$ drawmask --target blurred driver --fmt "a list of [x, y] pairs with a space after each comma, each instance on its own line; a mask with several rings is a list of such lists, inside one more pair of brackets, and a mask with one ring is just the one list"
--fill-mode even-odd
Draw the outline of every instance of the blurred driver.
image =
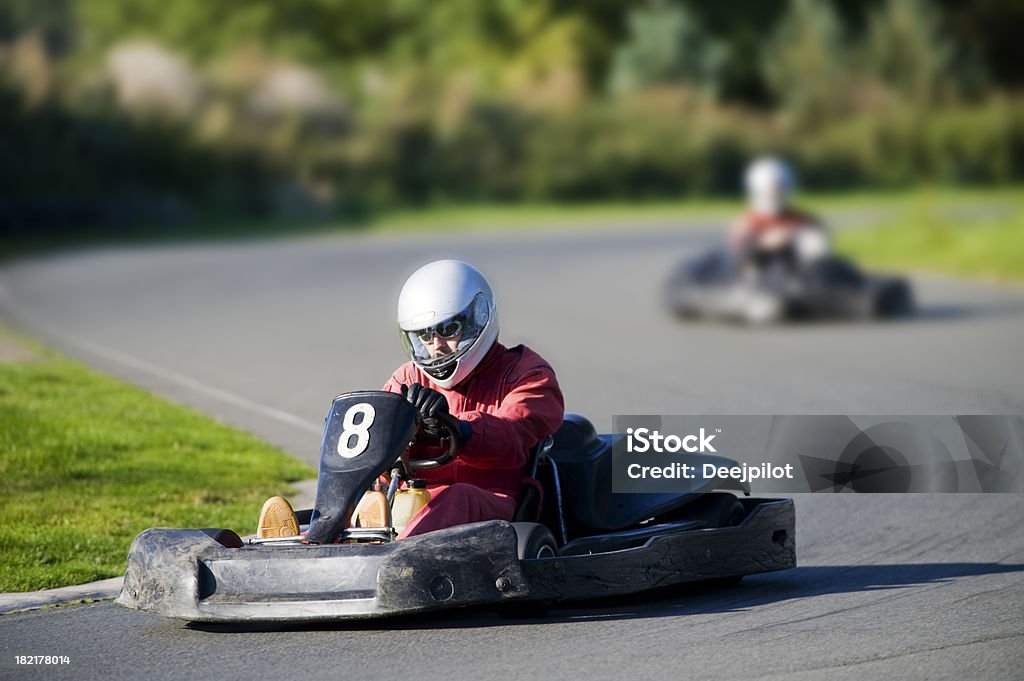
[[803, 266], [826, 255], [829, 249], [827, 236], [823, 224], [815, 217], [791, 207], [790, 199], [795, 183], [794, 173], [786, 162], [774, 157], [761, 157], [748, 166], [745, 177], [749, 209], [733, 223], [729, 233], [729, 240], [734, 252], [741, 261], [758, 266], [764, 266], [774, 262], [781, 262], [791, 267]]
[[[400, 393], [419, 410], [424, 433], [438, 445], [417, 443], [409, 455], [433, 457], [441, 451], [439, 437], [445, 432], [438, 419], [445, 413], [456, 419], [463, 444], [462, 451], [453, 461], [436, 469], [419, 471], [417, 477], [425, 480], [432, 499], [411, 518], [399, 538], [466, 523], [499, 519], [512, 521], [531, 449], [562, 425], [564, 401], [553, 370], [541, 356], [522, 344], [509, 349], [498, 342], [498, 316], [492, 289], [480, 271], [463, 261], [443, 260], [427, 264], [409, 276], [399, 296], [397, 318], [402, 341], [410, 360], [397, 369], [382, 390]], [[298, 524], [287, 501], [276, 496], [266, 503], [259, 524], [259, 536], [291, 536], [298, 533]]]

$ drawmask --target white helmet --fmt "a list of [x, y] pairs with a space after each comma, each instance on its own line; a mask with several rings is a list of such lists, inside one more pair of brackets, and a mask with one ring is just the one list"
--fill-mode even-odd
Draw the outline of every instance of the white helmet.
[[[459, 260], [441, 260], [424, 265], [410, 276], [399, 295], [397, 319], [403, 343], [412, 361], [440, 387], [450, 388], [459, 384], [474, 370], [496, 341], [499, 327], [494, 297], [490, 286], [484, 277], [475, 267]], [[435, 336], [445, 339], [459, 338], [454, 352], [436, 355], [428, 345]]]
[[756, 160], [748, 166], [745, 177], [745, 181], [750, 205], [758, 213], [774, 216], [780, 214], [788, 204], [789, 196], [795, 185], [794, 175], [790, 167], [786, 162], [774, 157], [763, 157]]

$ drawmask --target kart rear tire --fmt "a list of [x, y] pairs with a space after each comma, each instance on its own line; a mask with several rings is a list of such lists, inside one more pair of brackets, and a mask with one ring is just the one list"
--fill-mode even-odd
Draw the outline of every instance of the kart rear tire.
[[739, 525], [746, 516], [746, 511], [742, 504], [736, 496], [727, 492], [716, 492], [706, 494], [687, 508], [688, 516], [701, 520], [709, 527], [716, 528], [729, 527]]
[[517, 535], [517, 544], [518, 556], [520, 560], [544, 558], [552, 558], [558, 555], [557, 543], [549, 529], [545, 526], [537, 523], [521, 522], [512, 523]]
[[888, 318], [906, 316], [912, 313], [914, 308], [913, 294], [909, 284], [902, 280], [894, 280], [888, 282], [878, 291], [874, 306], [874, 312], [877, 317]]

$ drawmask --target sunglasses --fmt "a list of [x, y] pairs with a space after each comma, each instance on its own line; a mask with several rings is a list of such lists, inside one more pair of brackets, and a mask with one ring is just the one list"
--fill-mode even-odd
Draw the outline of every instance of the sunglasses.
[[424, 343], [429, 342], [435, 335], [442, 339], [448, 340], [461, 335], [463, 328], [462, 320], [454, 319], [416, 332], [419, 339]]

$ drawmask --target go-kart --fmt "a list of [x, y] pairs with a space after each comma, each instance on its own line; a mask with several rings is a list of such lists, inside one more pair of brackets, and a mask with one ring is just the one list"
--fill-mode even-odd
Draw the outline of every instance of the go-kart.
[[[742, 576], [795, 566], [794, 511], [792, 500], [739, 497], [731, 492], [712, 492], [717, 488], [749, 493], [748, 486], [729, 480], [697, 480], [686, 493], [618, 494], [611, 492], [611, 449], [616, 436], [598, 435], [587, 419], [572, 415], [533, 452], [514, 522], [491, 521], [462, 525], [399, 540], [389, 517], [381, 527], [350, 526], [350, 520], [364, 492], [390, 468], [389, 502], [402, 478], [414, 477], [419, 469], [440, 467], [459, 454], [461, 443], [455, 421], [444, 420], [448, 447], [435, 459], [410, 458], [409, 445], [422, 435], [417, 409], [396, 393], [363, 390], [335, 397], [324, 427], [315, 508], [297, 513], [305, 534], [295, 537], [245, 540], [228, 529], [148, 529], [131, 544], [123, 588], [115, 603], [125, 607], [198, 622], [308, 621], [368, 618], [465, 606], [494, 605], [506, 610], [631, 593], [692, 581], [738, 581]], [[709, 455], [707, 460], [724, 467], [735, 464], [730, 459]]]
[[754, 324], [762, 324], [801, 319], [852, 319], [891, 318], [910, 314], [914, 307], [911, 285], [903, 278], [868, 274], [846, 259], [830, 254], [802, 264], [794, 258], [765, 259], [758, 263], [740, 263], [729, 248], [723, 246], [683, 263], [673, 273], [666, 287], [665, 298], [669, 310], [680, 318], [705, 318]]

